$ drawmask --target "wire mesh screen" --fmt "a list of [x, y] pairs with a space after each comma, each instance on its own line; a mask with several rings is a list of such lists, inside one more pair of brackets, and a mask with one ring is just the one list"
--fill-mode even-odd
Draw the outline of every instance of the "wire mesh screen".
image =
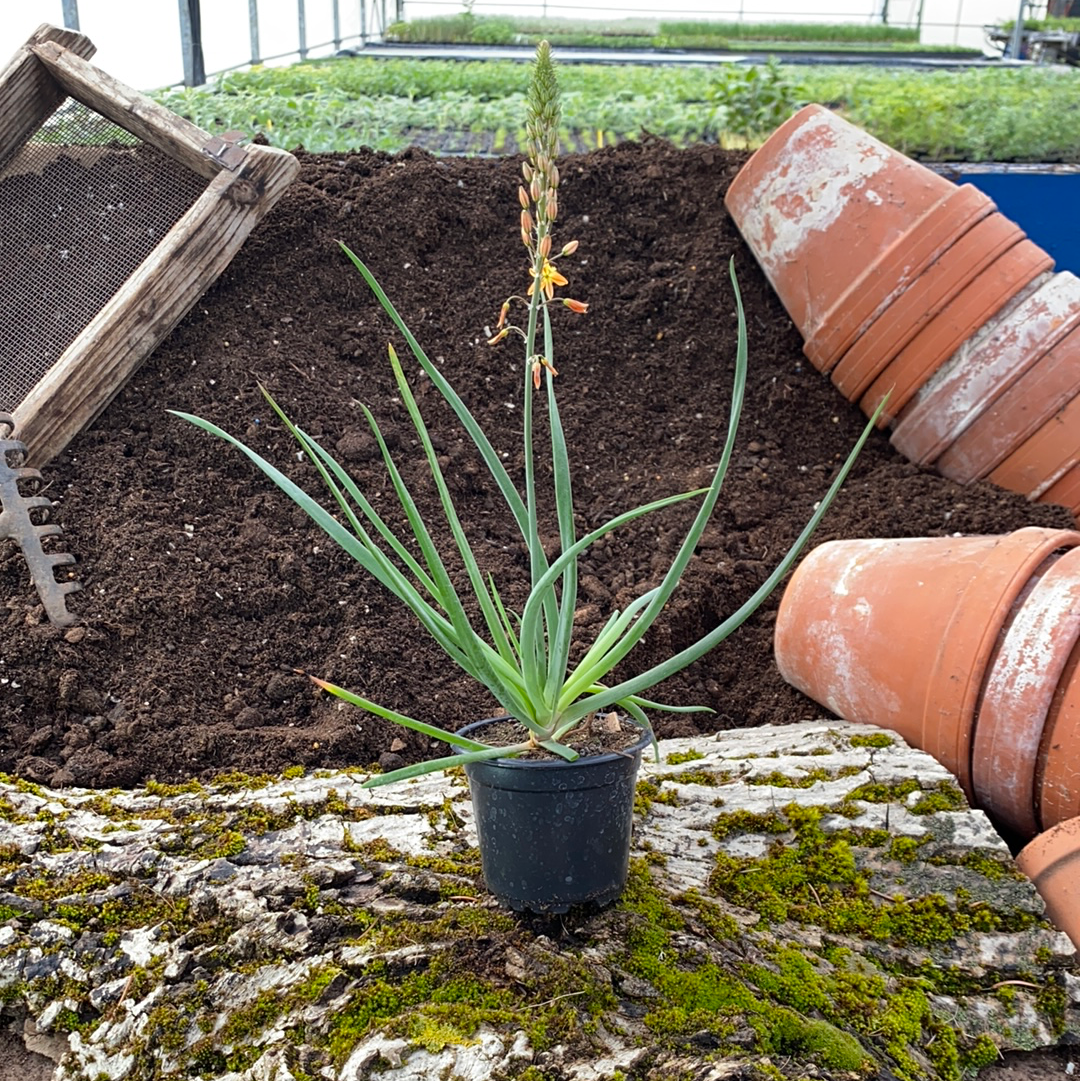
[[207, 181], [81, 103], [69, 98], [35, 135], [0, 166], [0, 411], [12, 412], [205, 190]]

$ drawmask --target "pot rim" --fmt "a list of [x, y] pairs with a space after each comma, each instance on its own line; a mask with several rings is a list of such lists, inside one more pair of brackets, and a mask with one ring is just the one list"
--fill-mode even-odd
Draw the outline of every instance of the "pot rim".
[[[582, 756], [572, 762], [561, 758], [543, 759], [495, 758], [472, 764], [495, 765], [505, 768], [529, 770], [559, 768], [577, 768], [625, 760], [643, 753], [646, 747], [652, 742], [653, 734], [648, 730], [642, 728], [639, 740], [621, 752], [609, 752], [598, 755]], [[505, 714], [472, 722], [457, 730], [456, 735], [465, 735], [491, 724], [507, 721], [516, 721], [509, 715]], [[460, 755], [467, 754], [468, 750], [451, 744], [453, 752]], [[632, 719], [628, 719], [631, 724], [638, 727]]]

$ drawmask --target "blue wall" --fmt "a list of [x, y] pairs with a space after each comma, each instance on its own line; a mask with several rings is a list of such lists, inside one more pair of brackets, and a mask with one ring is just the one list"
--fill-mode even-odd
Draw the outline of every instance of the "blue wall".
[[975, 185], [993, 200], [1002, 214], [1019, 224], [1031, 239], [1055, 259], [1057, 270], [1066, 270], [1080, 276], [1080, 172], [1041, 172], [1019, 171], [986, 172], [964, 171], [958, 175], [950, 170], [951, 179]]

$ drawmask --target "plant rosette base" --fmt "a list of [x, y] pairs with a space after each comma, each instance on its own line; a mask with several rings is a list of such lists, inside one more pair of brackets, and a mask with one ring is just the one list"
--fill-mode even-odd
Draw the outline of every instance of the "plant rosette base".
[[[650, 733], [638, 730], [627, 746], [627, 728], [621, 724], [619, 731], [604, 734], [603, 741], [619, 749], [582, 756], [572, 762], [559, 758], [506, 758], [465, 764], [474, 811], [485, 883], [494, 896], [510, 909], [559, 914], [578, 904], [604, 905], [616, 899], [625, 889], [628, 874], [636, 777], [643, 753], [650, 743]], [[519, 737], [516, 722], [504, 717], [479, 721], [460, 730], [458, 734], [490, 742], [504, 725]], [[582, 734], [591, 739], [600, 738], [591, 726], [582, 726]]]

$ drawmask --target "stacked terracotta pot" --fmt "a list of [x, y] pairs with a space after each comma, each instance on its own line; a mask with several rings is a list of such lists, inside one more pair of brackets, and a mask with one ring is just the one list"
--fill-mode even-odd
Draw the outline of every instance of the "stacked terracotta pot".
[[888, 394], [880, 424], [893, 426], [892, 443], [908, 457], [962, 483], [985, 478], [1039, 500], [1061, 503], [1080, 513], [1080, 280], [1068, 273], [1053, 274], [1053, 260], [972, 185], [956, 186], [817, 105], [809, 105], [780, 127], [744, 166], [727, 193], [725, 205], [804, 338], [806, 355], [847, 397], [871, 414]]
[[984, 810], [999, 828], [1022, 842], [1034, 838], [1021, 855], [1020, 865], [1047, 898], [1051, 919], [1080, 940], [1080, 806], [1080, 532], [1030, 527], [1005, 536], [833, 541], [816, 547], [799, 565], [784, 593], [775, 627], [775, 655], [780, 672], [788, 682], [842, 718], [897, 730], [909, 743], [933, 755], [956, 776], [972, 804]]
[[899, 731], [909, 743], [932, 754], [955, 775], [971, 800], [1007, 831], [1023, 840], [1080, 814], [1080, 532], [1030, 527], [1005, 536], [833, 541], [816, 547], [799, 565], [784, 593], [775, 628], [775, 659], [784, 679], [845, 720], [872, 723]]

